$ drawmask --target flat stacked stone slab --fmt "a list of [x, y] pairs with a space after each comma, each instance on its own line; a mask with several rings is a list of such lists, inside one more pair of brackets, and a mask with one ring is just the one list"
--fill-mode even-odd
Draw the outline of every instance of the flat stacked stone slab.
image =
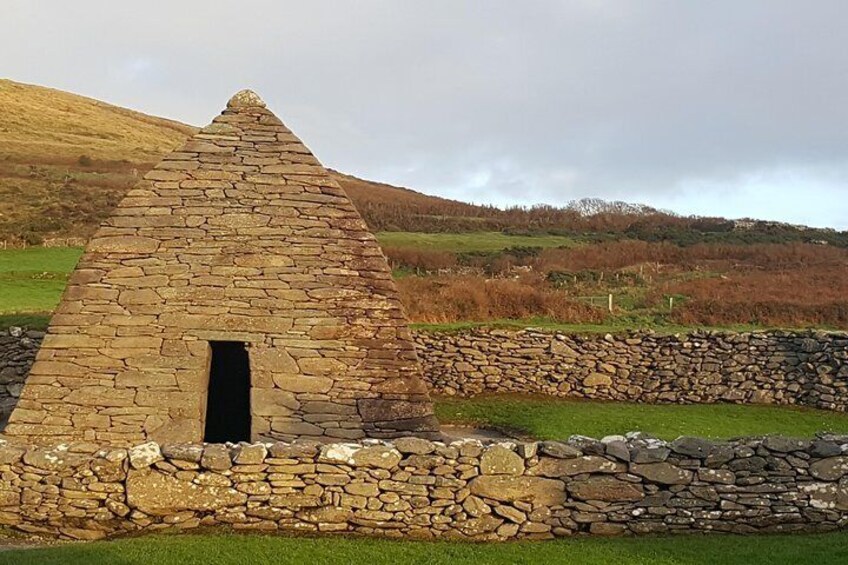
[[247, 343], [251, 373], [251, 439], [352, 439], [436, 434], [437, 427], [407, 323], [387, 263], [377, 243], [347, 196], [305, 145], [250, 90], [235, 94], [222, 114], [155, 167], [125, 198], [90, 242], [58, 307], [5, 433], [37, 442], [83, 440], [125, 446], [150, 439], [164, 443], [202, 441], [210, 361], [210, 341], [239, 341]]

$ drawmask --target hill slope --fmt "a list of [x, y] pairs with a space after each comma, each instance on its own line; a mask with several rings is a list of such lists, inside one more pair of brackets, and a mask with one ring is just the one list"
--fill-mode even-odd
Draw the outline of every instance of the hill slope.
[[[95, 100], [58, 90], [0, 79], [0, 187], [0, 241], [21, 239], [37, 244], [44, 238], [87, 238], [126, 191], [166, 153], [176, 147], [196, 130], [193, 126], [136, 112]], [[467, 204], [429, 196], [410, 190], [367, 181], [339, 173], [333, 173], [362, 211], [382, 206], [400, 206], [405, 210], [412, 208], [425, 215], [432, 210], [452, 209], [472, 216], [485, 209]]]
[[[45, 240], [59, 238], [55, 243], [79, 243], [91, 234], [122, 197], [152, 165], [196, 130], [193, 126], [136, 112], [84, 97], [52, 89], [0, 79], [0, 205], [0, 248], [4, 241], [38, 244]], [[814, 242], [848, 247], [848, 234], [769, 222], [735, 222], [717, 218], [685, 218], [644, 206], [592, 199], [575, 202], [568, 206], [499, 209], [430, 196], [411, 190], [334, 173], [372, 230], [418, 232], [503, 232], [515, 234], [551, 234], [586, 237], [591, 240], [636, 239], [647, 241], [667, 241], [683, 245], [698, 243], [759, 243]]]
[[162, 154], [172, 149], [193, 132], [194, 128], [178, 122], [150, 116], [77, 95], [53, 89], [17, 83], [9, 80], [0, 80], [0, 143], [4, 157], [8, 160], [32, 164], [74, 162], [83, 155], [96, 160], [125, 160], [137, 163], [155, 162]]

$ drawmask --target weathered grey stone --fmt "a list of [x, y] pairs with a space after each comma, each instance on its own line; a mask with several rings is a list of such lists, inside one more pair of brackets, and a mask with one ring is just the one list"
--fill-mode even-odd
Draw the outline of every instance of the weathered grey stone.
[[184, 510], [212, 511], [232, 506], [237, 506], [246, 502], [248, 496], [231, 488], [212, 486], [201, 486], [169, 476], [163, 473], [146, 469], [137, 471], [130, 471], [127, 481], [127, 503], [130, 507], [151, 515], [168, 515]]
[[195, 444], [177, 444], [167, 445], [161, 445], [161, 451], [163, 455], [169, 459], [172, 459], [196, 463], [200, 463], [203, 453], [203, 446]]
[[473, 537], [494, 531], [503, 524], [503, 520], [489, 514], [478, 518], [474, 518], [459, 522], [456, 526], [465, 536]]
[[527, 517], [525, 513], [512, 506], [504, 505], [498, 505], [494, 507], [494, 512], [500, 516], [516, 524], [521, 524], [527, 521]]
[[702, 438], [686, 436], [675, 439], [669, 446], [673, 452], [691, 457], [700, 458], [702, 459], [708, 457], [714, 448], [713, 442]]
[[230, 98], [227, 104], [228, 108], [259, 107], [263, 108], [267, 105], [253, 90], [245, 89], [238, 92]]
[[297, 513], [297, 517], [307, 522], [322, 524], [323, 523], [341, 523], [346, 522], [351, 519], [353, 513], [351, 509], [331, 506], [324, 506], [322, 507], [305, 509]]
[[817, 482], [803, 484], [799, 486], [800, 490], [809, 496], [809, 502], [811, 507], [818, 510], [844, 511], [848, 510], [848, 482], [844, 481], [840, 483], [830, 482], [825, 483]]
[[[522, 393], [636, 402], [731, 402], [798, 404], [845, 411], [848, 404], [843, 378], [848, 376], [848, 367], [839, 356], [845, 347], [845, 337], [837, 333], [789, 332], [774, 331], [738, 334], [714, 332], [672, 336], [653, 335], [647, 332], [634, 332], [620, 336], [579, 336], [540, 330], [497, 330], [476, 329], [454, 334], [419, 332], [415, 335], [427, 375], [438, 375], [432, 383], [435, 392], [466, 396], [483, 393]], [[757, 387], [739, 387], [740, 367], [767, 367], [767, 373], [756, 373]], [[818, 348], [813, 356], [803, 350], [802, 339], [809, 339]], [[481, 365], [480, 356], [485, 356], [485, 365]]]
[[471, 493], [481, 497], [504, 502], [513, 502], [520, 501], [543, 505], [553, 505], [562, 504], [565, 500], [564, 483], [561, 481], [536, 477], [515, 477], [499, 475], [495, 476], [478, 476], [469, 483]]
[[18, 462], [22, 457], [25, 451], [23, 447], [4, 441], [0, 441], [0, 465], [12, 464]]
[[233, 462], [240, 465], [255, 465], [263, 463], [268, 453], [267, 447], [263, 444], [241, 444], [237, 450]]
[[595, 372], [596, 373], [592, 373], [583, 380], [583, 385], [587, 387], [608, 387], [612, 385], [612, 377], [604, 374]]
[[402, 437], [394, 440], [393, 444], [398, 451], [403, 454], [417, 454], [422, 455], [432, 453], [435, 449], [435, 445], [430, 441], [424, 439], [412, 437]]
[[466, 497], [462, 503], [462, 507], [469, 516], [477, 518], [491, 513], [492, 508], [480, 498], [473, 495], [471, 495]]
[[630, 472], [634, 474], [656, 483], [670, 485], [690, 484], [694, 476], [691, 471], [677, 467], [667, 462], [660, 463], [638, 464], [634, 463], [630, 465]]
[[[205, 461], [230, 453], [238, 465], [219, 470], [202, 469], [197, 463], [167, 456], [171, 449], [166, 445], [159, 460], [149, 464], [148, 450], [99, 449], [97, 445], [80, 442], [42, 449], [31, 461], [43, 465], [39, 468], [15, 457], [4, 466], [0, 483], [0, 525], [76, 539], [133, 531], [231, 524], [238, 528], [375, 534], [389, 532], [418, 537], [470, 537], [481, 540], [562, 536], [584, 531], [600, 535], [678, 531], [783, 531], [787, 528], [830, 531], [848, 516], [848, 478], [841, 455], [819, 460], [797, 450], [781, 456], [765, 447], [765, 440], [751, 439], [726, 443], [734, 456], [726, 468], [709, 468], [705, 459], [673, 457], [670, 461], [625, 465], [611, 455], [557, 459], [536, 454], [526, 459], [514, 452], [511, 444], [481, 446], [479, 442], [459, 442], [450, 446], [435, 444], [432, 453], [403, 455], [392, 446], [376, 442], [324, 445], [319, 452], [313, 441], [303, 445], [273, 444], [268, 458], [255, 445], [206, 445]], [[527, 465], [520, 475], [482, 474], [485, 453], [495, 454], [485, 465], [502, 469], [500, 457]], [[569, 466], [561, 481], [529, 474], [546, 461]], [[661, 442], [629, 433], [627, 445], [661, 447]], [[193, 460], [198, 452], [183, 445], [175, 454], [187, 451]], [[41, 508], [53, 513], [46, 530]], [[49, 458], [57, 454], [73, 456], [59, 463]], [[620, 438], [605, 438], [603, 444], [609, 445]]]
[[767, 436], [763, 442], [763, 445], [769, 450], [781, 453], [787, 453], [795, 451], [806, 451], [810, 446], [810, 441], [801, 439], [789, 438], [781, 436]]
[[231, 468], [232, 462], [229, 450], [225, 445], [217, 444], [211, 444], [204, 447], [200, 463], [205, 468], [218, 471], [223, 470], [227, 470]]
[[593, 500], [607, 502], [635, 502], [645, 497], [641, 485], [627, 482], [611, 477], [598, 476], [582, 480], [569, 482], [567, 487], [570, 494], [579, 500]]
[[397, 467], [403, 457], [400, 452], [392, 447], [382, 446], [373, 446], [356, 450], [352, 455], [351, 459], [354, 466], [359, 467], [372, 467], [386, 469]]
[[145, 468], [163, 459], [162, 453], [158, 444], [154, 442], [147, 442], [147, 443], [132, 447], [128, 451], [129, 460], [131, 465], [134, 469], [140, 469]]
[[534, 457], [538, 452], [538, 442], [524, 442], [517, 445], [517, 452], [522, 458], [527, 459]]
[[662, 462], [666, 460], [670, 454], [670, 449], [665, 447], [635, 447], [631, 453], [631, 460], [636, 463], [649, 463]]
[[698, 480], [704, 482], [731, 485], [735, 483], [735, 475], [732, 471], [716, 469], [700, 469], [698, 472]]
[[732, 471], [759, 472], [766, 468], [768, 463], [764, 457], [756, 456], [731, 460], [728, 464], [728, 466]]
[[631, 455], [630, 450], [626, 442], [622, 440], [616, 440], [614, 441], [604, 442], [606, 450], [606, 454], [615, 458], [621, 461], [628, 462], [631, 460]]
[[524, 460], [510, 448], [502, 445], [494, 445], [486, 449], [482, 455], [480, 463], [481, 473], [485, 475], [519, 475], [523, 474], [525, 467]]
[[277, 442], [269, 446], [269, 453], [272, 457], [282, 459], [296, 457], [309, 458], [313, 458], [319, 453], [322, 444], [319, 441], [299, 439], [291, 443]]
[[627, 467], [625, 464], [616, 462], [599, 456], [583, 456], [570, 459], [557, 459], [546, 457], [541, 458], [538, 465], [529, 468], [527, 472], [531, 475], [539, 475], [547, 477], [561, 477], [577, 475], [587, 473], [618, 473], [626, 471]]
[[810, 449], [810, 454], [814, 457], [819, 457], [823, 458], [836, 456], [842, 453], [841, 447], [835, 441], [820, 439], [812, 442]]
[[817, 479], [827, 481], [837, 481], [848, 473], [848, 455], [844, 456], [832, 457], [817, 461], [811, 464], [809, 470], [810, 475]]
[[581, 450], [575, 447], [564, 443], [551, 441], [546, 441], [539, 444], [539, 452], [550, 457], [561, 459], [566, 459], [579, 457], [584, 454]]
[[23, 462], [36, 468], [51, 471], [56, 471], [76, 465], [85, 459], [84, 455], [77, 453], [72, 453], [67, 450], [67, 446], [59, 446], [55, 448], [31, 448], [27, 449], [23, 456]]

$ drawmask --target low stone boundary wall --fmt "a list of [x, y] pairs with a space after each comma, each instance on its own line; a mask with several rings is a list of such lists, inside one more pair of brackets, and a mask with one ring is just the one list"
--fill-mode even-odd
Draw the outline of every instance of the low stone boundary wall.
[[0, 431], [5, 425], [9, 416], [19, 397], [26, 377], [34, 361], [44, 333], [36, 331], [25, 331], [19, 328], [14, 328], [10, 330], [0, 330]]
[[745, 403], [794, 404], [839, 411], [848, 411], [848, 334], [842, 333], [772, 331], [747, 333], [696, 332], [682, 335], [661, 335], [648, 332], [638, 332], [621, 335], [575, 335], [536, 330], [495, 330], [480, 329], [455, 333], [418, 331], [415, 335], [425, 376], [435, 394], [469, 396], [487, 393], [522, 393], [647, 403]]
[[[489, 393], [518, 393], [648, 403], [745, 403], [792, 404], [848, 412], [848, 333], [774, 331], [745, 333], [698, 332], [678, 335], [661, 335], [648, 332], [635, 332], [619, 335], [575, 335], [539, 330], [478, 329], [456, 333], [418, 331], [413, 334], [427, 381], [435, 395], [468, 396]], [[0, 334], [0, 430], [4, 426], [35, 357], [44, 332], [15, 330]]]
[[716, 444], [695, 438], [680, 438], [671, 444], [632, 433], [630, 437], [612, 436], [600, 441], [579, 437], [563, 442], [483, 444], [470, 440], [446, 444], [411, 437], [389, 443], [331, 444], [297, 443], [159, 446], [153, 442], [128, 449], [100, 449], [87, 443], [33, 448], [0, 441], [0, 524], [28, 533], [87, 540], [127, 532], [220, 525], [247, 530], [313, 532], [340, 532], [396, 537], [496, 540], [557, 537], [586, 533], [606, 535], [713, 531], [738, 533], [833, 530], [848, 527], [848, 435], [807, 441], [773, 437]]

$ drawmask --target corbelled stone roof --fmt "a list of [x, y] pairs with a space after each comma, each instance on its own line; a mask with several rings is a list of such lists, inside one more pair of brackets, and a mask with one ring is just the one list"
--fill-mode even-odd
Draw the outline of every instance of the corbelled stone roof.
[[89, 244], [58, 307], [6, 433], [35, 439], [88, 439], [124, 445], [150, 438], [161, 442], [202, 440], [211, 340], [242, 341], [248, 343], [251, 373], [252, 439], [393, 437], [406, 434], [433, 435], [437, 428], [405, 318], [389, 268], [376, 241], [341, 188], [302, 142], [248, 89], [233, 95], [223, 113], [150, 171], [124, 199]]

